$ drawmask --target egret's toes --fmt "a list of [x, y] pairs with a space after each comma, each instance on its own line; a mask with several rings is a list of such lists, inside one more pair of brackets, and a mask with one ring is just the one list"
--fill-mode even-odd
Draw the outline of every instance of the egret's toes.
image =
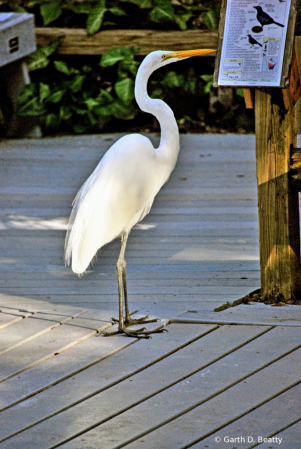
[[[136, 319], [128, 318], [130, 319], [125, 319], [125, 325], [128, 326], [138, 324], [151, 323], [156, 322], [160, 319], [153, 319], [149, 320], [147, 319], [151, 316], [149, 315]], [[111, 319], [114, 324], [117, 323], [119, 323], [119, 319], [112, 317]], [[135, 313], [137, 312], [132, 312]]]
[[102, 332], [102, 336], [108, 337], [112, 335], [121, 334], [123, 334], [130, 337], [137, 338], [144, 338], [148, 339], [151, 338], [151, 334], [156, 333], [161, 333], [165, 331], [167, 332], [167, 329], [164, 328], [152, 330], [153, 331], [148, 331], [144, 330], [147, 328], [143, 328], [136, 330], [130, 330], [128, 329], [124, 326], [119, 326], [119, 330], [112, 332]]
[[160, 319], [153, 319], [149, 320], [147, 319], [151, 316], [149, 315], [145, 316], [138, 319], [134, 319], [130, 318], [130, 319], [125, 321], [126, 326], [135, 325], [133, 324], [138, 324], [151, 323], [156, 322]]

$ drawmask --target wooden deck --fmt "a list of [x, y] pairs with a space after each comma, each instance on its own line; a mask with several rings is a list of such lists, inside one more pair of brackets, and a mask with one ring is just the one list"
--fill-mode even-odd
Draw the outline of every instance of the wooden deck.
[[63, 263], [64, 237], [72, 199], [103, 154], [118, 136], [107, 135], [33, 140], [11, 140], [0, 143], [1, 172], [0, 261], [0, 449], [48, 449], [58, 447], [69, 449], [123, 448], [136, 449], [271, 448], [300, 449], [301, 427], [301, 372], [301, 308], [297, 306], [273, 307], [260, 304], [242, 305], [219, 312], [213, 311], [226, 302], [230, 303], [260, 286], [259, 275], [254, 136], [208, 135], [184, 135], [178, 164], [170, 180], [158, 196], [150, 214], [131, 233], [127, 250], [129, 299], [131, 308], [141, 314], [149, 313], [161, 319], [152, 327], [165, 326], [168, 332], [153, 335], [151, 340], [138, 340], [122, 336], [106, 338], [98, 334], [113, 329], [110, 318], [118, 313], [115, 265], [118, 254], [118, 241], [103, 249], [99, 260], [82, 279], [77, 278]]

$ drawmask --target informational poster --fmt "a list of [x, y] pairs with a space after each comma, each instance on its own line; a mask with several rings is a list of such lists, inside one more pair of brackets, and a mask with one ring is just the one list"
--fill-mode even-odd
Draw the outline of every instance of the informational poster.
[[228, 0], [226, 11], [223, 40], [217, 84], [221, 86], [276, 86], [280, 85], [288, 22], [290, 12], [291, 0], [268, 0], [264, 1], [240, 0]]

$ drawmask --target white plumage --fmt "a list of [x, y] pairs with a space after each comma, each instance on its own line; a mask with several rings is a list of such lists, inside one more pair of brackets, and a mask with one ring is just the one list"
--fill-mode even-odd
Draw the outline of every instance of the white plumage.
[[[135, 86], [135, 96], [138, 104], [143, 111], [151, 113], [157, 117], [161, 127], [161, 139], [159, 147], [155, 149], [147, 137], [137, 134], [125, 136], [118, 140], [107, 152], [79, 191], [75, 199], [69, 222], [65, 245], [65, 261], [68, 265], [72, 264], [72, 270], [79, 275], [84, 272], [99, 249], [117, 237], [121, 235], [121, 252], [116, 266], [118, 279], [119, 293], [119, 332], [123, 332], [130, 336], [146, 337], [150, 334], [142, 329], [138, 331], [130, 331], [124, 326], [138, 322], [148, 322], [144, 319], [131, 320], [128, 308], [126, 285], [126, 263], [124, 257], [124, 253], [128, 235], [134, 225], [143, 219], [150, 209], [156, 195], [162, 186], [168, 179], [176, 163], [179, 150], [179, 134], [177, 124], [172, 111], [163, 101], [151, 99], [147, 94], [147, 81], [152, 72], [162, 66], [192, 56], [211, 52], [214, 50], [194, 50], [185, 52], [169, 52], [157, 51], [150, 54], [145, 58], [138, 71]], [[125, 320], [123, 316], [123, 300], [122, 289], [125, 295]]]

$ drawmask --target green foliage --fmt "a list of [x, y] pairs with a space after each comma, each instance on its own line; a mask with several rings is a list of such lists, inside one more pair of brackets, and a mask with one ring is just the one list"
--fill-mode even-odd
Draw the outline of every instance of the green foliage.
[[203, 87], [203, 89], [204, 93], [208, 93], [212, 90], [213, 82], [213, 75], [201, 75], [201, 79], [206, 82], [205, 83]]
[[[46, 134], [58, 132], [72, 131], [76, 133], [97, 132], [114, 124], [117, 120], [130, 121], [138, 115], [145, 117], [139, 110], [134, 99], [134, 81], [141, 59], [135, 55], [138, 49], [132, 48], [114, 47], [102, 56], [99, 63], [94, 58], [79, 59], [55, 56], [55, 52], [61, 40], [57, 39], [50, 45], [39, 49], [28, 58], [28, 67], [31, 72], [32, 83], [25, 87], [19, 98], [19, 114], [37, 116]], [[105, 29], [159, 29], [163, 30], [208, 29], [217, 29], [219, 16], [219, 0], [207, 0], [202, 3], [196, 0], [17, 0], [8, 3], [4, 10], [25, 11], [35, 14], [37, 26], [49, 26], [86, 28], [89, 35]], [[208, 109], [209, 96], [216, 98], [216, 91], [213, 92], [213, 77], [203, 73], [212, 73], [212, 68], [209, 63], [206, 71], [200, 71], [201, 63], [196, 70], [184, 63], [156, 72], [149, 81], [149, 93], [151, 97], [165, 100], [173, 109], [181, 129], [199, 129], [214, 113]], [[229, 123], [237, 122], [239, 114], [224, 110], [220, 117], [213, 119], [218, 122], [225, 116]], [[236, 89], [235, 101], [242, 104], [241, 89]], [[248, 122], [248, 116], [240, 114], [239, 127]]]
[[101, 29], [112, 28], [149, 28], [150, 24], [154, 26], [170, 27], [174, 29], [186, 30], [188, 28], [203, 28], [216, 29], [218, 24], [219, 6], [219, 0], [208, 0], [202, 3], [197, 0], [179, 0], [174, 1], [168, 0], [47, 0], [20, 0], [8, 3], [10, 10], [19, 11], [27, 11], [36, 15], [37, 26], [51, 26], [86, 27], [87, 32], [90, 36]]
[[103, 22], [104, 18], [106, 12], [109, 12], [114, 15], [120, 16], [125, 15], [124, 11], [118, 7], [114, 6], [110, 8], [106, 8], [106, 2], [105, 0], [101, 0], [89, 13], [87, 20], [87, 33], [91, 35], [92, 34], [96, 33], [100, 29]]
[[25, 116], [35, 116], [40, 117], [40, 121], [45, 133], [50, 133], [64, 129], [72, 129], [76, 134], [101, 130], [111, 119], [132, 120], [136, 115], [138, 110], [134, 98], [134, 79], [139, 63], [134, 59], [135, 49], [128, 49], [120, 47], [114, 48], [102, 56], [99, 70], [111, 70], [111, 66], [115, 65], [115, 81], [105, 88], [96, 80], [100, 78], [99, 74], [95, 77], [93, 68], [87, 64], [80, 68], [71, 67], [64, 61], [52, 59], [52, 55], [58, 43], [56, 43], [38, 50], [29, 57], [29, 67], [33, 70], [43, 71], [46, 66], [55, 82], [34, 82], [26, 86], [18, 99], [19, 107], [18, 114]]
[[55, 51], [59, 44], [59, 39], [56, 39], [51, 45], [40, 48], [39, 48], [33, 53], [32, 53], [28, 59], [28, 62], [27, 67], [29, 71], [33, 71], [38, 69], [45, 68], [49, 64], [49, 60], [48, 57], [55, 52]]
[[244, 97], [244, 93], [242, 88], [236, 88], [236, 95], [241, 96], [239, 97]]
[[130, 105], [130, 104], [134, 98], [134, 81], [130, 78], [124, 78], [123, 80], [116, 82], [115, 87], [115, 91], [118, 97], [124, 105]]
[[114, 47], [105, 53], [101, 58], [100, 64], [102, 67], [106, 67], [115, 65], [117, 62], [122, 61], [131, 62], [129, 61], [134, 61], [135, 49], [130, 49], [122, 47]]
[[202, 14], [203, 21], [207, 28], [210, 29], [214, 29], [214, 30], [218, 29], [219, 11], [211, 9]]
[[40, 8], [40, 12], [43, 18], [43, 22], [45, 26], [57, 19], [61, 15], [62, 11], [60, 3], [62, 2], [58, 1], [53, 1], [46, 3], [42, 4]]

